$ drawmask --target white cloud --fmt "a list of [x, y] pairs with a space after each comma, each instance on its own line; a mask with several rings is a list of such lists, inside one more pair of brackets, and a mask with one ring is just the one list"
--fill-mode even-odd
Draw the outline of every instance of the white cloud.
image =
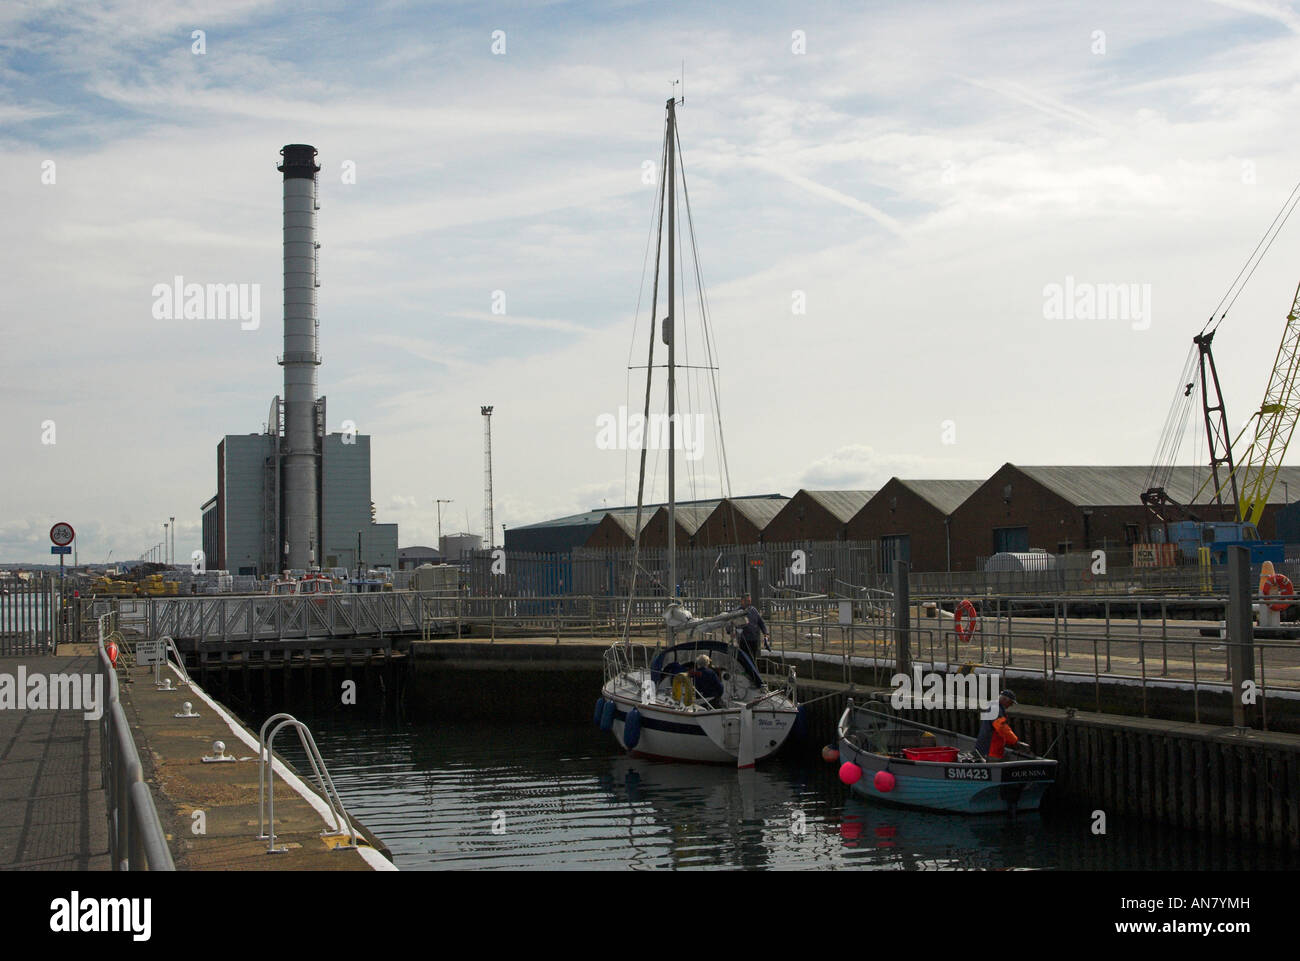
[[[891, 475], [982, 477], [1005, 461], [1139, 463], [1150, 457], [1185, 346], [1291, 187], [1300, 74], [1290, 7], [1245, 3], [1043, 8], [1030, 20], [1018, 4], [906, 5], [869, 13], [847, 6], [805, 13], [809, 55], [789, 53], [790, 12], [627, 8], [583, 24], [584, 7], [562, 6], [512, 32], [509, 58], [492, 58], [468, 6], [446, 6], [447, 26], [426, 36], [412, 30], [410, 7], [386, 4], [351, 22], [341, 8], [312, 21], [310, 43], [296, 42], [265, 4], [103, 4], [85, 15], [11, 4], [0, 13], [10, 43], [40, 59], [32, 79], [0, 69], [0, 197], [7, 280], [0, 294], [6, 333], [0, 475], [11, 522], [0, 529], [0, 558], [29, 557], [55, 519], [77, 522], [86, 556], [134, 556], [159, 538], [167, 515], [197, 547], [199, 506], [215, 489], [215, 445], [224, 433], [258, 430], [280, 385], [280, 182], [273, 166], [283, 142], [314, 142], [321, 157], [321, 394], [373, 436], [374, 499], [408, 544], [435, 538], [434, 497], [452, 497], [454, 526], [482, 527], [482, 403], [494, 403], [496, 519], [512, 526], [635, 497], [636, 459], [595, 447], [594, 416], [639, 401], [640, 373], [626, 370], [638, 291], [644, 337], [650, 296], [639, 286], [653, 188], [641, 183], [642, 161], [657, 158], [667, 83], [687, 59], [687, 101], [680, 112], [694, 217], [714, 323], [734, 492], [879, 485]], [[1300, 242], [1284, 233], [1215, 343], [1230, 412], [1257, 407], [1292, 290]], [[263, 328], [152, 321], [149, 290], [174, 276], [262, 284]], [[1153, 328], [1045, 321], [1041, 290], [1065, 279], [1153, 284]], [[192, 25], [210, 24], [206, 58], [188, 53]], [[1111, 53], [1091, 56], [1089, 34], [1104, 24]], [[58, 421], [59, 445], [41, 447], [39, 424]], [[40, 183], [42, 161], [57, 160], [58, 185]], [[488, 311], [493, 289], [510, 298], [505, 317]], [[356, 161], [357, 184], [340, 182], [341, 161]], [[956, 421], [957, 444], [941, 443], [943, 421]], [[807, 314], [791, 313], [793, 290], [806, 294]], [[713, 461], [699, 465], [701, 485], [720, 473]]]

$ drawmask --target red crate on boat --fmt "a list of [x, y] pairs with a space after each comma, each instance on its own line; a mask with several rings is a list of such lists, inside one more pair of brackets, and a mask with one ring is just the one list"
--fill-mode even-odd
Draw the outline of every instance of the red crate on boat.
[[916, 761], [943, 762], [956, 762], [958, 755], [957, 747], [941, 746], [942, 747], [905, 748], [903, 753], [907, 759]]

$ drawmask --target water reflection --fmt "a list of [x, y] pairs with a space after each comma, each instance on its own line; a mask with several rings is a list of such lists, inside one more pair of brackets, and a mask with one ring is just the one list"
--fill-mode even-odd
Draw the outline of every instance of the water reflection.
[[853, 797], [814, 750], [743, 772], [722, 766], [677, 764], [625, 757], [599, 732], [584, 725], [482, 723], [413, 725], [326, 716], [308, 720], [348, 809], [387, 844], [402, 869], [474, 868], [479, 869], [818, 869], [850, 867], [887, 870], [1002, 869], [1219, 869], [1288, 867], [1286, 855], [1135, 822], [1112, 822], [1107, 836], [1092, 835], [1089, 810], [1051, 808], [1015, 816], [964, 817], [893, 807]]

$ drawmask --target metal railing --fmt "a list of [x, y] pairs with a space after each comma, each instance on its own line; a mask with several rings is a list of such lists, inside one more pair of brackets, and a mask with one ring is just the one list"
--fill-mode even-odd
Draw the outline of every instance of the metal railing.
[[97, 654], [97, 672], [104, 680], [107, 697], [99, 722], [101, 749], [101, 786], [106, 790], [110, 854], [113, 870], [174, 871], [175, 867], [150, 789], [144, 781], [140, 758], [120, 701], [117, 674], [105, 648], [104, 639], [112, 627], [111, 614], [100, 618]]
[[[934, 624], [906, 628], [911, 660], [925, 669], [990, 668], [1041, 680], [1048, 705], [1066, 701], [1077, 706], [1079, 699], [1064, 692], [1087, 693], [1100, 711], [1104, 684], [1135, 684], [1144, 717], [1148, 714], [1152, 692], [1190, 687], [1193, 720], [1200, 722], [1205, 694], [1228, 692], [1230, 641], [1219, 635], [1218, 621], [1181, 622], [1163, 617], [1119, 622], [1117, 618], [1070, 622], [1068, 607], [1061, 605], [1053, 618], [1050, 606], [1046, 617], [1017, 616], [1006, 610], [982, 616], [970, 634], [955, 631], [951, 615], [937, 617]], [[812, 598], [786, 602], [767, 618], [772, 650], [759, 661], [766, 674], [781, 674], [786, 663], [800, 663], [802, 679], [851, 683], [866, 671], [873, 686], [888, 686], [897, 669], [900, 630], [887, 621], [857, 618], [841, 624], [837, 599]], [[1300, 640], [1253, 637], [1251, 642], [1260, 719], [1267, 730], [1269, 697], [1300, 692]], [[1224, 599], [1207, 599], [1201, 603], [1222, 613]], [[1202, 630], [1213, 630], [1213, 636], [1202, 636]]]
[[[1219, 631], [1228, 601], [1226, 595], [1173, 596], [1136, 593], [1086, 595], [1051, 593], [972, 597], [979, 616], [973, 633], [957, 632], [952, 615], [963, 594], [938, 592], [914, 598], [910, 644], [913, 658], [930, 662], [1021, 667], [1035, 664], [1045, 678], [1090, 676], [1098, 687], [1103, 679], [1131, 679], [1142, 685], [1144, 703], [1151, 687], [1190, 681], [1197, 702], [1208, 685], [1222, 683], [1228, 657]], [[457, 591], [299, 597], [158, 598], [134, 603], [148, 607], [153, 624], [193, 625], [200, 640], [254, 638], [263, 642], [300, 637], [386, 637], [391, 632], [423, 637], [472, 635], [494, 641], [506, 637], [602, 642], [621, 639], [630, 610], [629, 639], [657, 642], [665, 637], [663, 596], [619, 597], [568, 595], [545, 597], [477, 597]], [[806, 678], [848, 677], [849, 658], [864, 658], [882, 673], [897, 657], [893, 596], [884, 589], [858, 589], [855, 596], [782, 594], [762, 601], [774, 649], [783, 661], [793, 654], [808, 660]], [[1271, 691], [1300, 690], [1300, 642], [1264, 637], [1255, 638], [1257, 661], [1268, 668]], [[692, 598], [687, 603], [695, 617], [708, 617], [736, 607], [734, 596]], [[320, 630], [304, 631], [303, 617]]]
[[374, 593], [304, 596], [238, 595], [150, 598], [142, 602], [147, 609], [147, 636], [167, 636], [200, 642], [242, 642], [329, 637], [383, 636], [421, 631], [422, 601], [418, 592], [378, 592]]

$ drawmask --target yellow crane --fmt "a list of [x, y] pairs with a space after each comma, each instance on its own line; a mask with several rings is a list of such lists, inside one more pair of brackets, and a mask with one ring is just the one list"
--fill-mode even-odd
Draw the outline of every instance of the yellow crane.
[[1285, 453], [1291, 441], [1300, 412], [1300, 393], [1297, 389], [1297, 366], [1300, 361], [1300, 287], [1298, 285], [1275, 359], [1263, 402], [1251, 419], [1254, 426], [1254, 435], [1250, 445], [1238, 460], [1236, 471], [1239, 480], [1238, 521], [1258, 525], [1271, 491], [1277, 479]]
[[[1296, 207], [1300, 205], [1300, 183], [1297, 184], [1198, 335], [1186, 361], [1180, 387], [1162, 433], [1146, 491], [1140, 497], [1163, 521], [1169, 508], [1200, 522], [1191, 505], [1202, 504], [1201, 496], [1207, 488], [1213, 488], [1213, 501], [1223, 509], [1230, 507], [1244, 537], [1255, 536], [1300, 416], [1300, 390], [1296, 389], [1300, 362], [1300, 285], [1295, 291], [1262, 403], [1234, 440], [1229, 438], [1227, 417], [1211, 348], [1213, 336]], [[1201, 412], [1210, 452], [1210, 475], [1184, 506], [1173, 500], [1165, 490], [1188, 417], [1196, 384], [1200, 385]], [[1243, 451], [1241, 440], [1253, 428], [1253, 438]]]

